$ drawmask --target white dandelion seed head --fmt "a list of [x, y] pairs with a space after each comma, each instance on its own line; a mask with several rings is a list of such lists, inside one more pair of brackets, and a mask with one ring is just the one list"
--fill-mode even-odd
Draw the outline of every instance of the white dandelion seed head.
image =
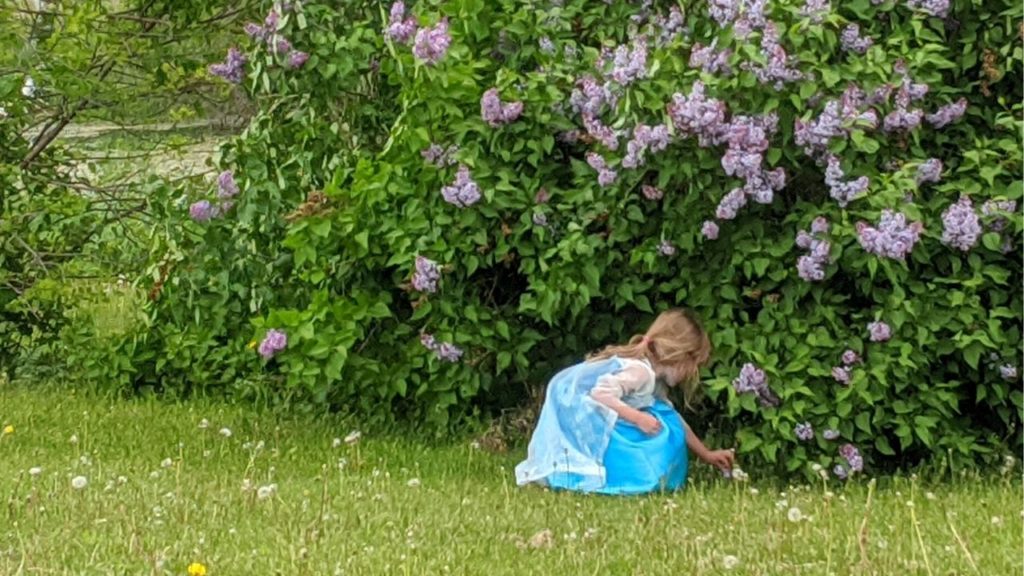
[[199, 429], [208, 429], [210, 425], [209, 421], [205, 418], [202, 418], [198, 424]]
[[69, 439], [69, 443], [70, 443], [74, 445], [78, 444], [79, 440], [77, 434], [72, 434], [70, 438]]
[[342, 439], [338, 438], [334, 438], [332, 442], [332, 448], [337, 448], [341, 446], [343, 442], [342, 443]]
[[173, 466], [173, 460], [170, 458], [165, 458], [165, 459], [161, 461], [161, 467], [164, 468], [169, 468]]
[[72, 488], [76, 490], [82, 490], [88, 485], [88, 481], [86, 477], [82, 476], [75, 476], [71, 481]]
[[753, 487], [751, 488], [750, 489], [750, 494], [753, 495], [759, 495], [760, 492], [759, 489]]
[[224, 437], [228, 438], [232, 436], [232, 432], [229, 428], [225, 427], [219, 430], [219, 434]]
[[356, 430], [349, 433], [344, 439], [344, 443], [351, 445], [357, 443], [361, 439], [362, 435], [361, 431]]
[[787, 513], [787, 517], [790, 522], [799, 522], [805, 519], [805, 518], [800, 509], [796, 507], [791, 507]]
[[271, 497], [276, 493], [277, 489], [277, 484], [271, 484], [259, 487], [257, 491], [257, 498], [261, 500], [267, 499]]
[[29, 469], [29, 475], [34, 477], [39, 476], [42, 472], [42, 468], [40, 467], [33, 467]]
[[739, 559], [735, 556], [731, 555], [725, 555], [722, 560], [723, 568], [727, 570], [731, 570], [736, 568], [740, 563]]
[[407, 485], [408, 487], [415, 488], [420, 486], [421, 485], [421, 481], [417, 478], [413, 478], [409, 480], [408, 479]]

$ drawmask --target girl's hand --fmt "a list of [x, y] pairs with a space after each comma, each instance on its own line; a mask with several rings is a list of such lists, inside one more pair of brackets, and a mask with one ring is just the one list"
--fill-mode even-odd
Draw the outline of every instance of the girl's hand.
[[703, 460], [708, 464], [716, 467], [723, 471], [731, 471], [734, 465], [735, 459], [735, 455], [734, 450], [713, 450], [715, 451], [710, 451], [704, 456]]
[[654, 416], [648, 413], [641, 413], [638, 417], [634, 424], [642, 430], [646, 435], [653, 436], [660, 432], [662, 427], [661, 422]]

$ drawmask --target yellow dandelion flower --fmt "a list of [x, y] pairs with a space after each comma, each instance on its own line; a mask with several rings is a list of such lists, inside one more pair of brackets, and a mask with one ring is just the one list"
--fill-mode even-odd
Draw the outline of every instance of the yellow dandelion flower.
[[207, 576], [207, 571], [206, 566], [201, 563], [196, 562], [189, 565], [187, 569], [188, 576]]
[[6, 425], [3, 429], [3, 433], [4, 435], [8, 435], [13, 434], [15, 430], [13, 425]]

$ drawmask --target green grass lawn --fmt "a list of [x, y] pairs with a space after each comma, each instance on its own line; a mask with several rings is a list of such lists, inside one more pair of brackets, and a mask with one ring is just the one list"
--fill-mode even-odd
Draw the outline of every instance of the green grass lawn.
[[740, 485], [699, 473], [685, 492], [638, 498], [594, 497], [515, 487], [511, 471], [521, 454], [493, 455], [474, 448], [468, 440], [441, 445], [366, 434], [351, 444], [343, 440], [354, 428], [337, 421], [287, 419], [222, 404], [108, 400], [85, 394], [0, 386], [0, 424], [14, 429], [0, 436], [0, 518], [0, 574], [185, 575], [190, 563], [203, 563], [209, 575], [392, 574], [574, 575], [579, 574], [837, 574], [1010, 575], [1022, 572], [1022, 491], [1017, 468], [1010, 478], [966, 478], [954, 484], [905, 479], [881, 479], [872, 494], [864, 478], [846, 485], [778, 487], [758, 480]]

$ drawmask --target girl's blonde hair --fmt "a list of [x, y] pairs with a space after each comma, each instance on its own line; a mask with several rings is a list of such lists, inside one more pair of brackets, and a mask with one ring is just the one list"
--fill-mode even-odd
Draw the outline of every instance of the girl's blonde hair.
[[646, 359], [654, 365], [674, 367], [681, 376], [679, 384], [687, 405], [696, 393], [700, 367], [708, 362], [711, 352], [711, 343], [700, 322], [694, 313], [685, 309], [670, 309], [660, 314], [643, 335], [634, 335], [625, 345], [611, 345], [587, 357], [587, 361], [605, 359], [615, 356], [626, 358]]

